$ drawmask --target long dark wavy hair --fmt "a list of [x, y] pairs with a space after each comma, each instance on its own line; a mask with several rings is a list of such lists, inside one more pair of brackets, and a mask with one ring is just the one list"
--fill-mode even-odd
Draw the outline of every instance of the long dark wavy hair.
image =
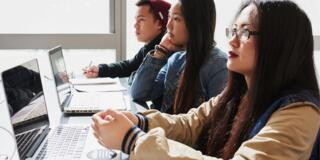
[[174, 105], [173, 109], [173, 113], [184, 113], [188, 111], [192, 106], [195, 98], [194, 93], [199, 87], [199, 74], [201, 66], [204, 64], [210, 53], [212, 48], [215, 46], [214, 35], [215, 26], [216, 22], [216, 14], [215, 5], [213, 0], [180, 0], [182, 13], [185, 20], [187, 30], [189, 35], [189, 39], [187, 43], [186, 52], [186, 61], [184, 70], [179, 79], [178, 86], [175, 97]]
[[[252, 0], [246, 2], [241, 6], [236, 18], [244, 8], [252, 4], [256, 6], [258, 11], [256, 18], [257, 24], [257, 30], [261, 32], [257, 37], [257, 41], [255, 63], [255, 67], [250, 88], [248, 89], [245, 79], [243, 75], [229, 70], [229, 75], [227, 85], [218, 100], [217, 104], [211, 112], [207, 122], [198, 139], [198, 147], [203, 153], [225, 159], [230, 159], [243, 142], [247, 140], [250, 132], [258, 118], [267, 110], [268, 106], [280, 96], [281, 92], [289, 90], [308, 90], [315, 98], [320, 99], [313, 58], [313, 38], [311, 24], [309, 19], [303, 10], [300, 9], [295, 3], [285, 0]], [[245, 100], [242, 99], [245, 95]]]

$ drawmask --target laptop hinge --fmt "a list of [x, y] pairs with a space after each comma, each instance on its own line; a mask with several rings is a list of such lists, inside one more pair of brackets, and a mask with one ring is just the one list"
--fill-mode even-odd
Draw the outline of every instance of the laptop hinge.
[[67, 106], [68, 108], [71, 102], [72, 96], [73, 96], [71, 93], [68, 95], [67, 96], [64, 101], [63, 100], [62, 106], [63, 112]]

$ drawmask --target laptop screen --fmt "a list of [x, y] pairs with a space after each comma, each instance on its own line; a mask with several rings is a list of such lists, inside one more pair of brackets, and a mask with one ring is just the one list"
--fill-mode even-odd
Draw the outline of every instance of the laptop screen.
[[51, 64], [52, 69], [57, 92], [60, 106], [62, 106], [62, 104], [66, 99], [68, 95], [69, 95], [71, 91], [69, 81], [69, 77], [68, 79], [66, 68], [62, 51], [62, 48], [59, 46], [55, 48], [50, 50], [49, 53], [49, 57]]
[[[38, 64], [36, 59], [35, 59], [5, 71], [1, 74], [3, 82], [6, 97], [11, 119], [11, 121], [16, 139], [20, 158], [24, 157], [35, 142], [39, 140], [37, 135], [44, 133], [45, 129], [49, 127], [49, 121], [46, 104], [41, 81]], [[29, 133], [29, 137], [22, 137], [28, 133]], [[30, 133], [35, 132], [32, 134]]]

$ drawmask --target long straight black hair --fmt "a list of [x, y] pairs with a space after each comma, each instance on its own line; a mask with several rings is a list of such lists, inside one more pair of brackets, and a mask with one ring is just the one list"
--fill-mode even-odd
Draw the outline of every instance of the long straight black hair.
[[[256, 18], [257, 28], [260, 33], [257, 37], [256, 49], [255, 66], [252, 79], [252, 86], [248, 89], [244, 76], [238, 73], [230, 71], [226, 88], [222, 93], [217, 104], [211, 112], [207, 123], [198, 139], [198, 143], [201, 150], [206, 154], [226, 159], [230, 159], [243, 142], [248, 139], [249, 133], [259, 117], [267, 110], [268, 106], [280, 96], [283, 91], [294, 90], [306, 90], [313, 94], [314, 98], [320, 99], [313, 56], [313, 38], [311, 24], [309, 19], [303, 10], [302, 10], [293, 2], [286, 0], [251, 0], [242, 5], [236, 17], [237, 18], [243, 9], [252, 4], [256, 6], [258, 11]], [[242, 98], [246, 95], [245, 100]]]
[[173, 110], [174, 113], [184, 113], [188, 111], [192, 106], [194, 101], [194, 94], [197, 89], [199, 85], [199, 74], [201, 67], [205, 62], [209, 55], [212, 48], [215, 46], [214, 35], [216, 20], [216, 14], [215, 5], [213, 0], [180, 0], [182, 13], [185, 20], [186, 26], [189, 36], [189, 38], [186, 49], [186, 62], [184, 70], [182, 74], [179, 79], [179, 82], [175, 97], [174, 105]]

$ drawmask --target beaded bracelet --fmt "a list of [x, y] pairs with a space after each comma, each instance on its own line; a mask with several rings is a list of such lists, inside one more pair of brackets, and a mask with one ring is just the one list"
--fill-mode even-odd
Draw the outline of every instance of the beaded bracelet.
[[163, 54], [167, 54], [168, 53], [167, 50], [166, 50], [159, 45], [155, 45], [155, 50], [158, 51], [162, 52]]
[[156, 51], [159, 51], [157, 53], [161, 55], [161, 57], [168, 58], [169, 58], [172, 53], [165, 47], [161, 45], [156, 45], [155, 48]]
[[159, 47], [164, 50], [165, 50], [166, 53], [171, 53], [171, 52], [168, 48], [163, 45], [159, 44]]

